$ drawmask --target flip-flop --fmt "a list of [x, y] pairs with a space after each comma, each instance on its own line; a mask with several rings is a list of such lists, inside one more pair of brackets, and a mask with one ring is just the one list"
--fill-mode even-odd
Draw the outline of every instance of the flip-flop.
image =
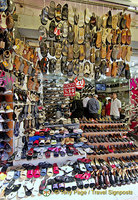
[[53, 166], [53, 173], [55, 174], [59, 174], [59, 169], [56, 163], [54, 163]]
[[34, 175], [32, 175], [36, 178], [39, 178], [40, 176], [40, 171], [39, 166], [35, 166], [37, 167], [34, 169]]

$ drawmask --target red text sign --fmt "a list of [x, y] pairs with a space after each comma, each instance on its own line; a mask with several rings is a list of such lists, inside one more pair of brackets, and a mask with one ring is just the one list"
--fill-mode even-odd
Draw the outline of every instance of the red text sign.
[[64, 84], [63, 91], [64, 89], [64, 96], [75, 96], [76, 88], [75, 87], [75, 83], [70, 83], [68, 84]]
[[77, 79], [77, 76], [74, 81], [77, 89], [82, 89], [85, 85], [85, 80], [84, 79], [80, 80]]

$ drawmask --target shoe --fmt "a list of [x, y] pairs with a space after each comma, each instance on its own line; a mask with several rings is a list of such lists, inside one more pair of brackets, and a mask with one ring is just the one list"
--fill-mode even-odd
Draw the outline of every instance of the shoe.
[[3, 122], [4, 122], [4, 120], [0, 114], [0, 123]]
[[3, 93], [6, 94], [12, 94], [12, 91], [11, 90], [7, 90]]
[[1, 105], [0, 109], [0, 113], [5, 113], [5, 111], [3, 107], [3, 105]]
[[0, 125], [0, 132], [3, 131], [3, 126], [1, 122]]
[[8, 104], [6, 107], [6, 111], [4, 112], [9, 113], [13, 112], [13, 108], [12, 110]]

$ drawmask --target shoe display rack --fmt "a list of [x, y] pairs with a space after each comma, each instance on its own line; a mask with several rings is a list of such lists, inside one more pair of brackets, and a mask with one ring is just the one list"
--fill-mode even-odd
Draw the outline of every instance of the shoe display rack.
[[121, 123], [117, 122], [118, 123], [112, 122], [108, 123], [102, 122], [104, 123], [98, 123], [94, 122], [92, 123], [91, 121], [87, 123], [82, 123], [80, 124], [80, 128], [82, 128], [83, 132], [83, 136], [87, 138], [87, 143], [92, 150], [88, 152], [87, 157], [88, 158], [92, 159], [93, 158], [102, 158], [106, 160], [107, 160], [108, 157], [112, 157], [119, 158], [120, 156], [124, 156], [137, 155], [137, 146], [134, 144], [135, 140], [133, 137], [127, 137], [128, 130], [127, 129], [125, 123]]
[[3, 87], [0, 92], [0, 156], [0, 163], [4, 163], [9, 157], [9, 156], [13, 154], [13, 144], [14, 146], [13, 137], [13, 94], [11, 90], [7, 90]]
[[[65, 96], [64, 97], [63, 89], [64, 81], [63, 83], [64, 77], [61, 83], [59, 77], [55, 77], [47, 76], [47, 80], [44, 80], [43, 83], [43, 104], [45, 108], [46, 113], [46, 120], [48, 120], [50, 118], [59, 118], [63, 117], [68, 118], [69, 116], [69, 108], [70, 98]], [[44, 79], [46, 79], [45, 76]]]

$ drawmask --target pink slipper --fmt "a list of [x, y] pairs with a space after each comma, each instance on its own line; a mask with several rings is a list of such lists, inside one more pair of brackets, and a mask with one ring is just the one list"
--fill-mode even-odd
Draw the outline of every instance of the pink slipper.
[[39, 178], [40, 176], [40, 171], [39, 166], [36, 166], [35, 170], [34, 171], [34, 176], [35, 178]]

